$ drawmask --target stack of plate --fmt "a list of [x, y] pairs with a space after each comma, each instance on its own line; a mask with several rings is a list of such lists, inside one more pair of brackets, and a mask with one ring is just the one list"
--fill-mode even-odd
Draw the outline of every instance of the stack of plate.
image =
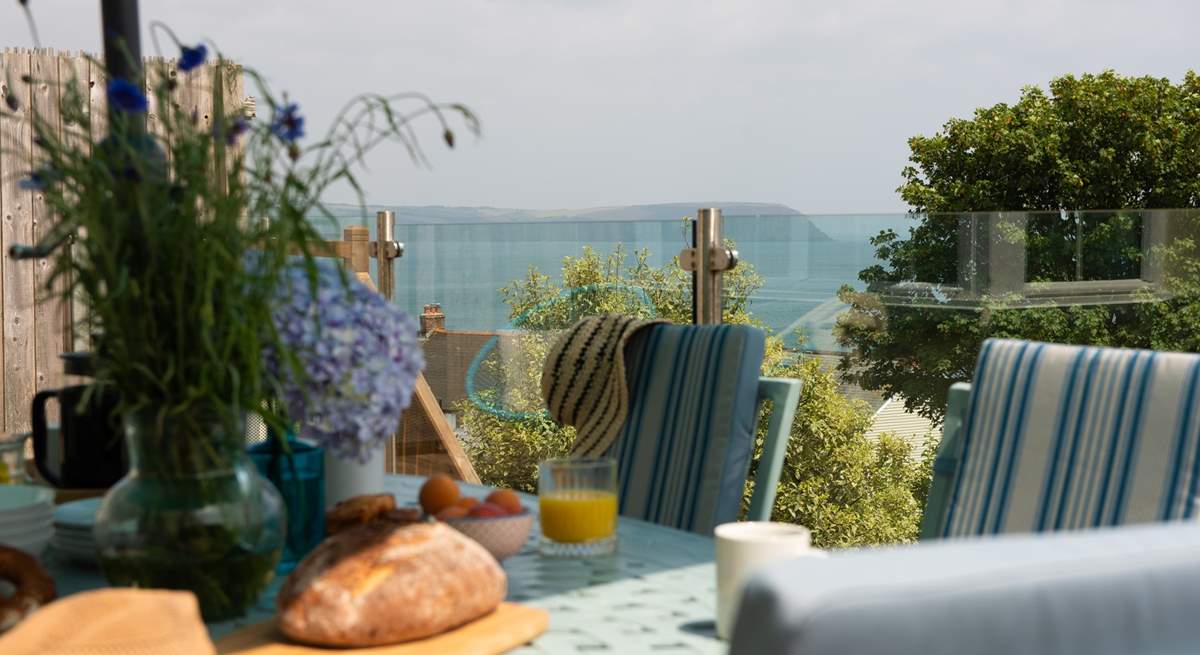
[[0, 489], [0, 544], [20, 549], [36, 557], [40, 556], [53, 535], [54, 491], [50, 488], [25, 485], [2, 485]]
[[62, 504], [55, 509], [53, 519], [54, 535], [51, 542], [55, 551], [77, 561], [94, 562], [96, 558], [96, 546], [93, 535], [93, 528], [101, 498], [91, 498]]

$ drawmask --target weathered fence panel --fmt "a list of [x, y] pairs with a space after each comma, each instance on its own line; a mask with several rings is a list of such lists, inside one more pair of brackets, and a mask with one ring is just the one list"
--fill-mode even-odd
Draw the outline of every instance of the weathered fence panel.
[[[75, 318], [83, 318], [78, 304], [56, 301], [44, 288], [50, 277], [50, 260], [14, 260], [6, 256], [11, 245], [34, 243], [58, 218], [49, 210], [40, 192], [21, 188], [20, 181], [37, 164], [38, 150], [34, 143], [31, 119], [35, 112], [61, 135], [103, 135], [106, 125], [106, 83], [102, 67], [81, 53], [9, 48], [0, 51], [0, 98], [11, 91], [19, 106], [14, 113], [6, 109], [0, 121], [0, 363], [0, 390], [0, 433], [29, 430], [31, 398], [37, 390], [62, 385], [62, 367], [57, 355], [62, 351], [86, 348], [86, 330], [76, 329]], [[186, 92], [176, 94], [180, 112], [195, 116], [206, 128], [212, 124], [212, 86], [214, 62], [184, 75], [178, 72], [175, 60], [147, 59], [147, 96], [152, 96], [151, 86], [165, 74], [186, 82]], [[85, 96], [88, 125], [62, 126], [61, 111], [65, 88], [74, 79]], [[237, 66], [226, 62], [223, 90], [225, 111], [233, 111], [244, 105], [242, 74]], [[150, 110], [150, 133], [162, 136], [160, 116], [173, 109], [155, 105]]]

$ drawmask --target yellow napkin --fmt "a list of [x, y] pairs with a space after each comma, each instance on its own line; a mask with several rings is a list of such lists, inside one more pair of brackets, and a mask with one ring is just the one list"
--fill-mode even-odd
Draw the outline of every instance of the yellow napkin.
[[104, 589], [72, 595], [49, 604], [29, 616], [0, 639], [0, 654], [11, 655], [215, 655], [215, 649], [201, 618], [195, 596], [189, 592], [127, 589]]

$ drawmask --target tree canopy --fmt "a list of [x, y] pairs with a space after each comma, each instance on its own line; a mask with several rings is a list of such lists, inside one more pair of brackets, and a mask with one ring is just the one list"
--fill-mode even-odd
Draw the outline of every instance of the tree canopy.
[[959, 275], [962, 220], [989, 221], [986, 217], [964, 217], [964, 212], [1050, 210], [1030, 217], [1018, 239], [1025, 249], [1025, 281], [1044, 282], [1130, 279], [1139, 277], [1144, 255], [1142, 214], [1130, 209], [1200, 207], [1200, 77], [1190, 71], [1179, 84], [1157, 77], [1127, 77], [1107, 70], [1097, 75], [1063, 76], [1050, 81], [1049, 90], [1026, 86], [1017, 102], [977, 109], [970, 119], [951, 118], [937, 134], [909, 139], [910, 155], [898, 192], [911, 208], [913, 223], [906, 236], [886, 230], [872, 239], [880, 263], [859, 272], [867, 291], [843, 287], [838, 296], [851, 307], [838, 321], [837, 339], [851, 351], [842, 364], [848, 378], [864, 387], [904, 397], [907, 407], [937, 420], [943, 413], [949, 384], [970, 379], [980, 344], [987, 337], [1010, 337], [1056, 342], [1188, 350], [1200, 348], [1200, 291], [1188, 263], [1195, 254], [1195, 216], [1172, 220], [1172, 241], [1157, 256], [1174, 263], [1168, 299], [1145, 297], [1143, 302], [1016, 307], [1005, 298], [990, 298], [973, 307], [954, 306], [932, 294], [917, 305], [883, 302], [878, 291], [902, 281], [954, 286]]

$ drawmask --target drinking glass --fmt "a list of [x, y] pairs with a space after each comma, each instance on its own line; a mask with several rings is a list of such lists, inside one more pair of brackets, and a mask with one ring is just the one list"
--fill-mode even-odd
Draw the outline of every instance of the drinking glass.
[[587, 557], [611, 554], [615, 549], [617, 541], [616, 530], [618, 502], [617, 497], [616, 462], [610, 458], [549, 459], [539, 465], [539, 503], [541, 534], [540, 551], [545, 555], [567, 557]]
[[28, 476], [25, 465], [26, 443], [31, 433], [20, 433], [0, 434], [0, 485], [30, 484], [33, 480]]

